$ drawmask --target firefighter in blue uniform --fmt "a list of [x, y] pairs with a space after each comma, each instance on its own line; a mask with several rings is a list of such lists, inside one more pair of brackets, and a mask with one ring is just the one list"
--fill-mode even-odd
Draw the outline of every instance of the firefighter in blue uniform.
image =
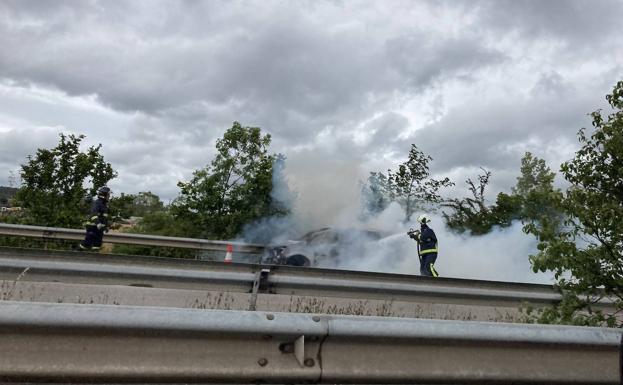
[[418, 255], [420, 259], [420, 269], [421, 275], [434, 277], [438, 277], [438, 273], [435, 269], [434, 264], [437, 258], [438, 253], [437, 238], [433, 230], [427, 225], [430, 221], [429, 217], [425, 214], [423, 214], [418, 217], [418, 221], [420, 224], [420, 230], [409, 229], [408, 235], [418, 243]]
[[87, 250], [100, 250], [102, 243], [103, 235], [105, 231], [107, 232], [109, 227], [108, 220], [108, 202], [110, 198], [111, 192], [110, 188], [106, 186], [102, 186], [97, 191], [97, 198], [93, 203], [90, 211], [90, 215], [89, 219], [86, 223], [86, 233], [84, 241], [78, 246], [82, 249]]

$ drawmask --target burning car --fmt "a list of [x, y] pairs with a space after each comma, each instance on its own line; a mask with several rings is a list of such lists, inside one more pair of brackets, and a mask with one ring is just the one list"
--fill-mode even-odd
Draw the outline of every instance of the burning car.
[[287, 241], [286, 244], [267, 247], [263, 262], [267, 264], [275, 264], [297, 266], [331, 267], [338, 267], [342, 258], [356, 257], [364, 254], [365, 247], [370, 243], [381, 239], [381, 233], [372, 230], [323, 228], [307, 233], [298, 239]]

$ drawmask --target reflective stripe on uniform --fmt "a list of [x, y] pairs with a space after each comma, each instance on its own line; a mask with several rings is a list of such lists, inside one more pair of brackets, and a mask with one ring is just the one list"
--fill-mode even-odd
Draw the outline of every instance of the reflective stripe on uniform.
[[434, 248], [432, 249], [428, 249], [422, 250], [421, 249], [420, 254], [437, 253], [438, 252], [438, 248]]
[[430, 266], [430, 270], [433, 276], [434, 277], [438, 277], [439, 274], [438, 273], [435, 269], [434, 266], [435, 265], [431, 263]]

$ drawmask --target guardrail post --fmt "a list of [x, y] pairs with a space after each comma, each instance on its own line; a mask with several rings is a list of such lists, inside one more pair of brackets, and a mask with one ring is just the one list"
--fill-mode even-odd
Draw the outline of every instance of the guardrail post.
[[270, 273], [270, 269], [266, 268], [260, 268], [256, 273], [255, 278], [253, 283], [252, 294], [250, 300], [249, 310], [252, 311], [256, 310], [257, 297], [258, 293], [262, 292], [266, 292], [268, 289], [268, 277]]

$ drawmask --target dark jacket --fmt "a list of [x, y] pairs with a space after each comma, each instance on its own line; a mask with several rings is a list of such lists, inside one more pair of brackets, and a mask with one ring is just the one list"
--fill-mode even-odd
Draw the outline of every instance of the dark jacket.
[[91, 226], [95, 226], [98, 224], [103, 224], [108, 227], [108, 210], [107, 201], [102, 198], [98, 198], [93, 202], [91, 207], [89, 219], [86, 224]]
[[421, 233], [419, 238], [420, 250], [420, 254], [437, 253], [437, 239], [434, 231], [425, 224], [421, 224]]

